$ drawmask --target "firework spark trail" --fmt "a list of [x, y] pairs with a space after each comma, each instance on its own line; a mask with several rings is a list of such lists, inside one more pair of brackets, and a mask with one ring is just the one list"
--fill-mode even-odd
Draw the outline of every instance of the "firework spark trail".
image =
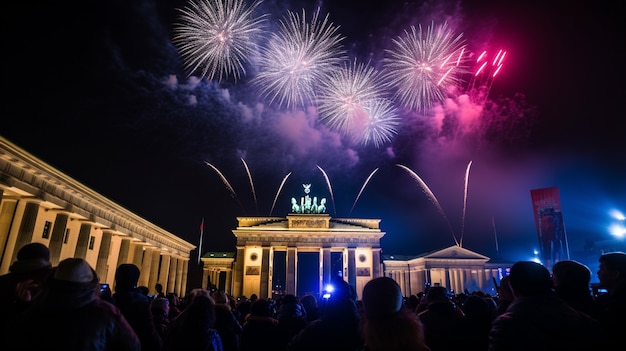
[[328, 75], [337, 68], [345, 58], [345, 52], [340, 45], [344, 38], [338, 32], [339, 27], [328, 21], [328, 13], [322, 21], [318, 19], [320, 8], [313, 13], [310, 23], [306, 19], [306, 12], [302, 10], [302, 16], [290, 11], [287, 17], [280, 20], [279, 33], [271, 33], [268, 43], [261, 48], [258, 74], [252, 78], [251, 83], [258, 88], [261, 96], [269, 100], [269, 103], [288, 108], [303, 107], [316, 102], [317, 96], [316, 90], [324, 80], [328, 79]]
[[175, 24], [174, 28], [175, 34], [172, 41], [178, 48], [185, 61], [184, 65], [190, 74], [197, 71], [201, 71], [203, 77], [207, 77], [212, 80], [216, 77], [221, 81], [231, 74], [235, 80], [246, 74], [244, 64], [248, 62], [248, 57], [257, 50], [257, 42], [263, 31], [262, 26], [266, 18], [265, 14], [255, 16], [254, 12], [263, 0], [255, 0], [250, 6], [246, 6], [244, 0], [201, 0], [197, 2], [190, 0], [190, 5], [180, 10], [180, 22]]
[[287, 179], [291, 174], [291, 172], [289, 172], [283, 179], [278, 189], [273, 202], [271, 209], [269, 213], [269, 215], [270, 217], [272, 213], [278, 197]]
[[340, 69], [330, 72], [328, 80], [321, 82], [318, 109], [321, 121], [331, 129], [347, 134], [353, 133], [353, 125], [358, 123], [364, 114], [364, 103], [378, 98], [382, 92], [382, 87], [377, 86], [380, 79], [380, 74], [372, 67], [363, 63], [358, 63], [356, 59], [350, 64], [344, 63]]
[[447, 223], [456, 245], [459, 246], [459, 242], [458, 242], [453, 230], [448, 219], [439, 202], [433, 193], [422, 179], [414, 172], [409, 168], [401, 164], [395, 164], [399, 167], [403, 169], [409, 173], [418, 183], [421, 187], [425, 194], [428, 196], [431, 201], [435, 205], [442, 216], [443, 216]]
[[503, 61], [507, 52], [500, 49], [491, 62], [489, 62], [487, 51], [483, 51], [477, 58], [475, 63], [477, 67], [471, 79], [468, 90], [472, 97], [473, 101], [479, 104], [483, 104], [487, 99], [495, 77], [501, 70], [503, 66]]
[[218, 168], [206, 161], [204, 162], [213, 169], [218, 175], [226, 187], [230, 192], [232, 197], [236, 200], [243, 212], [244, 211], [245, 213], [245, 211], [240, 201], [233, 188], [228, 181], [224, 175], [220, 172]]
[[365, 181], [360, 190], [357, 196], [349, 213], [349, 216], [351, 216], [353, 210], [356, 204], [365, 188], [368, 183], [373, 176], [378, 170], [380, 168], [375, 168], [377, 169], [374, 169]]
[[470, 167], [471, 167], [473, 161], [470, 161], [467, 166], [465, 174], [464, 196], [463, 208], [462, 221], [462, 226], [459, 244], [460, 247], [462, 247], [463, 239], [464, 235], [465, 221], [467, 205], [468, 188], [469, 180]]
[[330, 181], [326, 173], [322, 168], [321, 166], [317, 165], [316, 165], [323, 175], [325, 179], [330, 193], [334, 211], [336, 217], [336, 209], [334, 197], [333, 192]]
[[248, 177], [252, 192], [255, 204], [255, 207], [258, 215], [258, 206], [256, 193], [252, 177], [251, 173], [248, 166], [246, 162], [242, 157], [241, 160], [242, 161]]
[[445, 99], [448, 89], [460, 86], [462, 81], [461, 75], [465, 73], [465, 44], [461, 34], [455, 35], [446, 23], [435, 27], [434, 23], [423, 32], [421, 24], [418, 31], [414, 25], [410, 27], [411, 31], [405, 30], [404, 35], [392, 40], [393, 49], [384, 50], [389, 56], [383, 58], [383, 65], [389, 84], [396, 90], [394, 96], [403, 105], [414, 110], [424, 111], [432, 106], [436, 102], [441, 102]]

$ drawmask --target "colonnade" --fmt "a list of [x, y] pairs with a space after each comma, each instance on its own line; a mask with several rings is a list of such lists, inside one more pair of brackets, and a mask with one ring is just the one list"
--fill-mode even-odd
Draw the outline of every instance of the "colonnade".
[[19, 249], [28, 243], [41, 242], [50, 249], [50, 261], [54, 267], [63, 259], [71, 257], [83, 258], [94, 268], [101, 282], [114, 286], [115, 270], [121, 263], [134, 263], [141, 271], [138, 285], [147, 286], [151, 293], [155, 293], [155, 283], [161, 283], [166, 292], [173, 292], [183, 297], [186, 292], [188, 265], [191, 251], [195, 246], [143, 219], [50, 166], [7, 140], [0, 137], [0, 274], [7, 273], [11, 264], [16, 260]]

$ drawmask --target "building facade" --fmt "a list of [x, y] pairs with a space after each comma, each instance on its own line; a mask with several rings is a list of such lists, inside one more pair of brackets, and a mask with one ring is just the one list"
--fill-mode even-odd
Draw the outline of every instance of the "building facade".
[[327, 213], [292, 213], [284, 217], [238, 217], [238, 227], [232, 231], [237, 239], [237, 251], [234, 259], [230, 289], [234, 296], [256, 294], [260, 297], [272, 296], [272, 293], [302, 295], [309, 293], [321, 295], [327, 284], [331, 283], [333, 277], [341, 277], [354, 287], [358, 295], [369, 280], [382, 275], [380, 239], [386, 234], [379, 229], [379, 219], [332, 218]]
[[401, 256], [387, 255], [383, 256], [384, 274], [396, 280], [402, 289], [404, 296], [416, 295], [424, 291], [429, 286], [442, 286], [454, 293], [471, 292], [479, 290], [492, 295], [497, 293], [495, 284], [499, 284], [501, 278], [509, 273], [511, 263], [501, 262], [493, 262], [490, 258], [459, 246], [454, 245], [447, 248], [415, 256]]
[[[234, 296], [249, 296], [253, 294], [265, 298], [287, 293], [299, 296], [310, 293], [322, 296], [326, 285], [333, 276], [340, 276], [355, 288], [358, 298], [368, 280], [382, 276], [389, 276], [398, 282], [405, 296], [416, 295], [430, 286], [443, 286], [455, 293], [478, 290], [494, 295], [501, 278], [508, 274], [511, 264], [494, 262], [488, 257], [456, 245], [450, 247], [416, 256], [381, 255], [380, 239], [386, 234], [379, 229], [379, 219], [335, 219], [326, 214], [291, 214], [286, 217], [238, 217], [238, 226], [233, 232], [237, 239], [237, 252], [209, 252], [203, 255], [203, 286], [210, 286], [227, 292]], [[304, 255], [313, 255], [314, 267], [307, 272], [301, 266], [305, 259]], [[313, 286], [309, 290], [301, 285]], [[284, 275], [279, 267], [285, 267]]]
[[71, 257], [84, 258], [96, 271], [102, 283], [114, 284], [115, 269], [122, 263], [132, 263], [140, 267], [139, 285], [147, 286], [153, 294], [157, 283], [161, 283], [166, 292], [173, 292], [183, 297], [186, 293], [189, 254], [196, 247], [122, 207], [56, 169], [4, 138], [0, 138], [0, 274], [7, 273], [11, 264], [16, 260], [17, 251], [26, 244], [39, 241], [50, 248], [51, 262], [55, 267], [61, 260]]

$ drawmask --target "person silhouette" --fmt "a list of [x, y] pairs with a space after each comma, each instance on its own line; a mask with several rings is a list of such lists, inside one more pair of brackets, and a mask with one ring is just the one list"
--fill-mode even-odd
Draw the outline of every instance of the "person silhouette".
[[489, 334], [489, 351], [512, 350], [604, 350], [606, 345], [606, 337], [597, 320], [586, 314], [576, 310], [555, 294], [553, 290], [553, 283], [550, 272], [546, 267], [539, 263], [532, 261], [518, 261], [510, 268], [510, 286], [515, 298], [506, 311], [492, 322]]

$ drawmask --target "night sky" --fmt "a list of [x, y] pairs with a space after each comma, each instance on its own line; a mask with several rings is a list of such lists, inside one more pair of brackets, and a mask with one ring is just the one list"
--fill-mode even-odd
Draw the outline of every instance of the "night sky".
[[[559, 187], [571, 258], [589, 262], [583, 252], [585, 245], [610, 239], [611, 210], [626, 211], [626, 135], [623, 128], [624, 64], [626, 60], [622, 22], [615, 2], [603, 1], [583, 4], [561, 1], [373, 1], [370, 7], [367, 1], [264, 1], [261, 6], [271, 26], [289, 10], [308, 13], [319, 6], [345, 37], [343, 43], [348, 55], [378, 65], [391, 41], [409, 27], [447, 21], [463, 37], [470, 52], [507, 50], [503, 68], [492, 84], [487, 101], [477, 106], [459, 95], [424, 113], [402, 111], [401, 126], [392, 141], [380, 147], [356, 145], [320, 123], [315, 108], [288, 110], [269, 105], [249, 84], [255, 71], [239, 80], [209, 81], [184, 70], [183, 59], [172, 41], [174, 24], [187, 1], [114, 0], [98, 2], [14, 2], [2, 14], [3, 37], [2, 73], [4, 89], [0, 134], [58, 169], [133, 212], [192, 243], [198, 245], [200, 221], [205, 218], [204, 251], [234, 251], [236, 216], [285, 216], [290, 210], [290, 198], [303, 196], [302, 183], [312, 183], [312, 195], [328, 198], [328, 212], [334, 217], [379, 218], [385, 235], [381, 242], [384, 254], [418, 254], [453, 245], [462, 235], [464, 248], [512, 261], [531, 258], [538, 244], [529, 190], [554, 186]], [[425, 182], [436, 199], [436, 204], [407, 171], [397, 165], [406, 166]], [[470, 160], [471, 165], [466, 189], [465, 175]], [[278, 188], [289, 173], [280, 194]]]

